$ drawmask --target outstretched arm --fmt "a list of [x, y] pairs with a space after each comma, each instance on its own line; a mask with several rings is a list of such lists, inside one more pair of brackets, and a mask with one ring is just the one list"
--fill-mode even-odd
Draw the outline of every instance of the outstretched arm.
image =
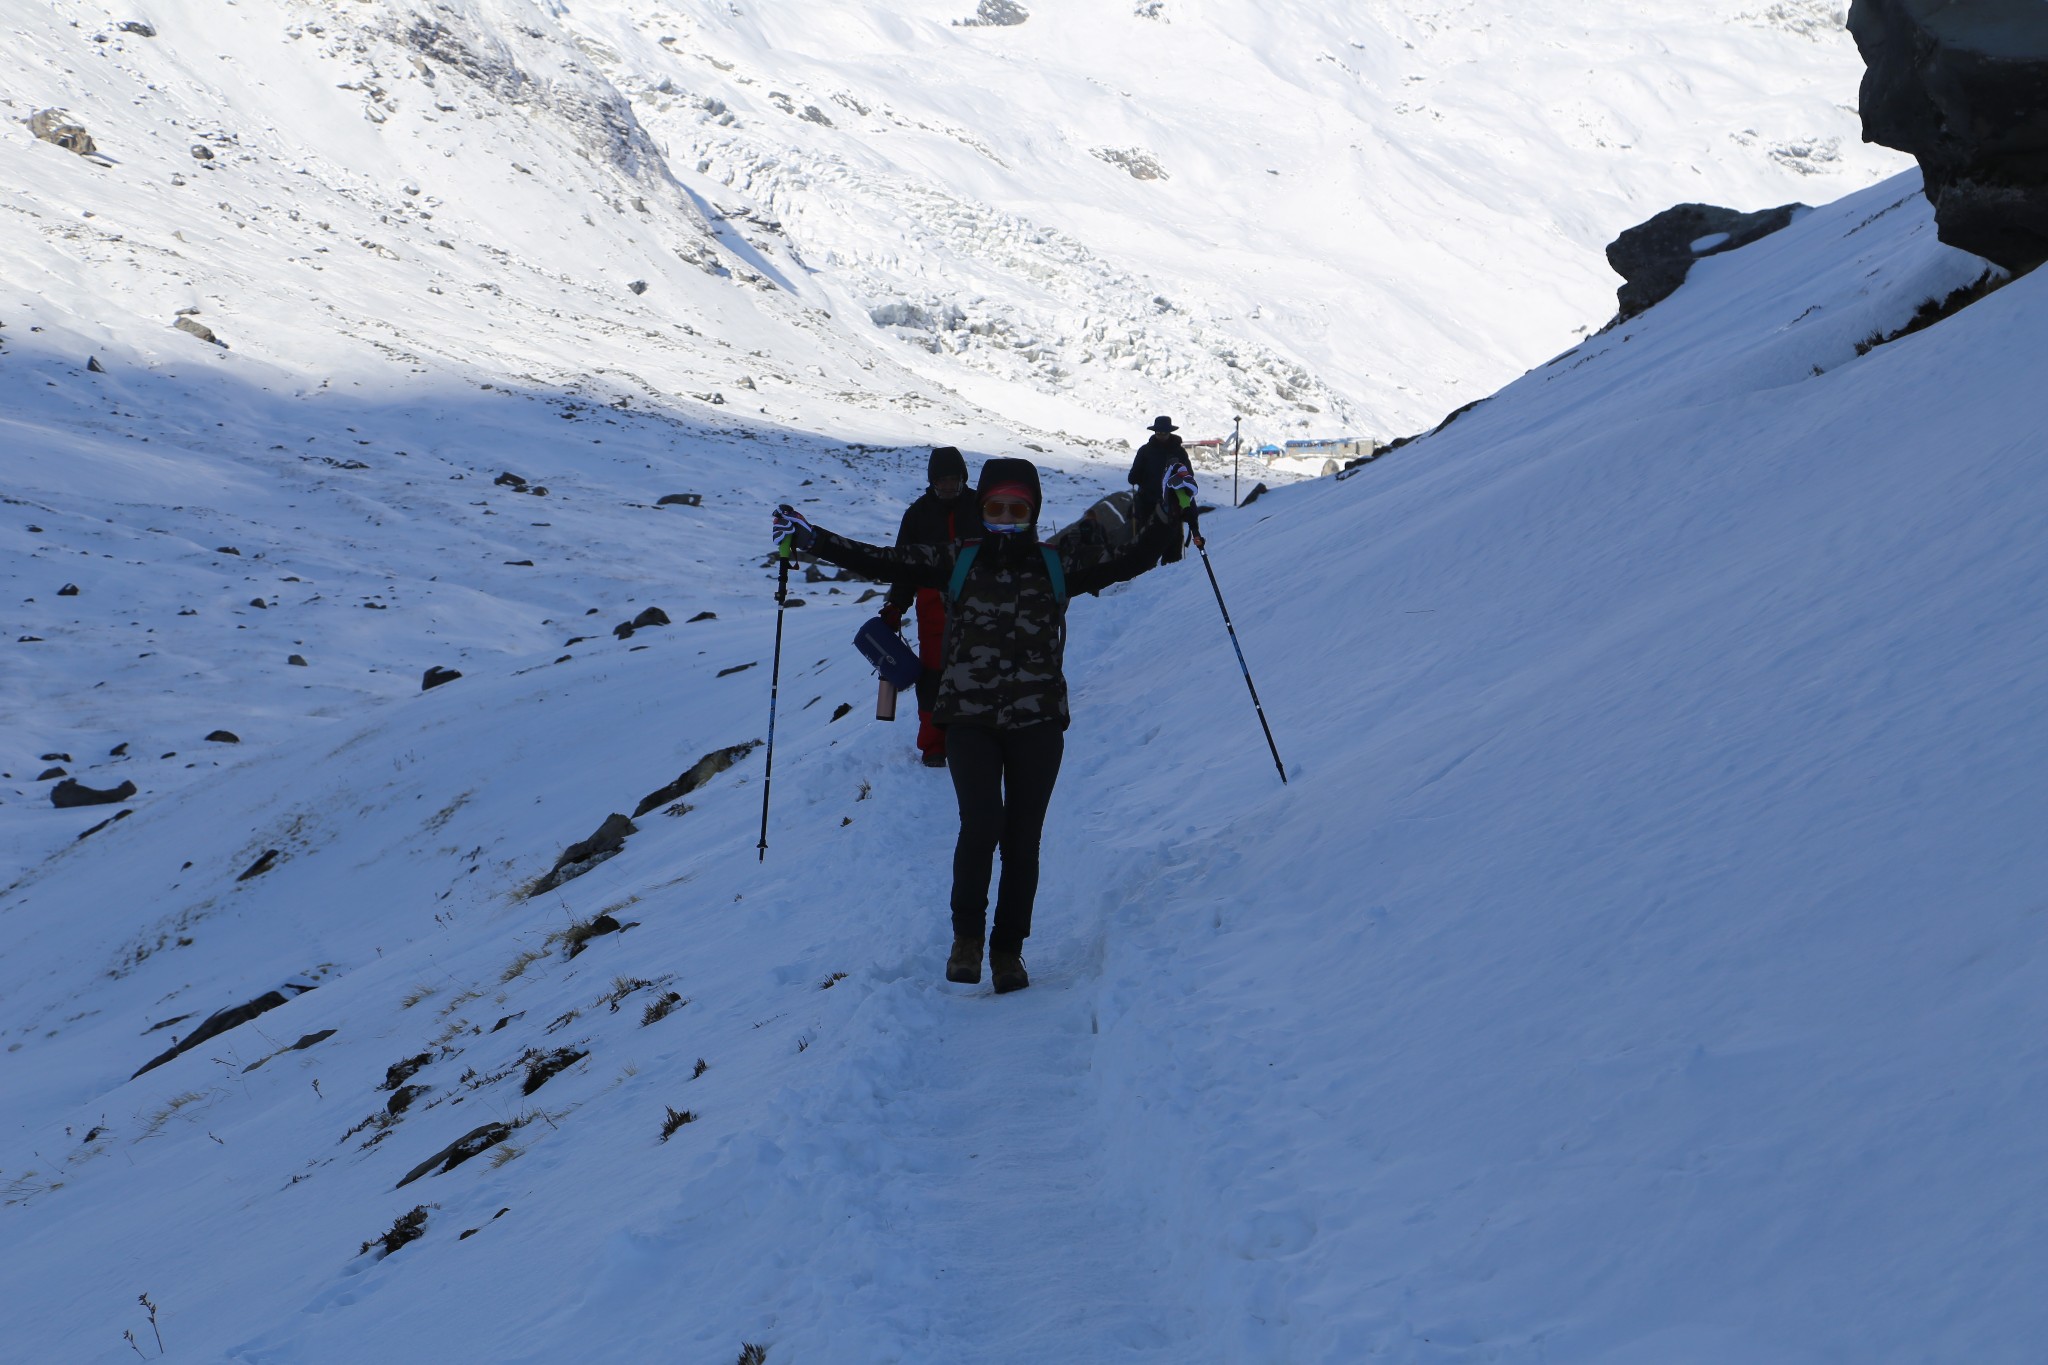
[[953, 558], [950, 547], [935, 545], [911, 545], [892, 548], [877, 546], [849, 539], [817, 528], [809, 550], [819, 558], [877, 580], [889, 582], [899, 587], [944, 589], [948, 584]]
[[1091, 558], [1083, 564], [1072, 550], [1061, 551], [1062, 567], [1070, 595], [1099, 592], [1102, 588], [1132, 579], [1157, 565], [1162, 553], [1178, 534], [1177, 528], [1162, 522], [1152, 522], [1134, 541], [1102, 558]]

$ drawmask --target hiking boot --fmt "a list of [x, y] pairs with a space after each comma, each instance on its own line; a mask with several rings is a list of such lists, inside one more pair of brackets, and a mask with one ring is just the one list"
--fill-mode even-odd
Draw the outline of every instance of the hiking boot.
[[994, 990], [997, 994], [1008, 993], [1026, 988], [1030, 984], [1020, 948], [1010, 950], [996, 949], [991, 951], [989, 958]]
[[979, 984], [982, 972], [983, 940], [956, 936], [946, 965], [946, 979], [950, 982], [961, 984]]
[[925, 753], [922, 757], [922, 762], [924, 767], [942, 769], [947, 767], [947, 761], [944, 754]]

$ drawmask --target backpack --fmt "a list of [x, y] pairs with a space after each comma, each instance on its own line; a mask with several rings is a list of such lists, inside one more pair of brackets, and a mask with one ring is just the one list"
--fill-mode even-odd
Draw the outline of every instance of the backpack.
[[[976, 540], [967, 542], [960, 548], [946, 592], [946, 601], [949, 608], [957, 601], [981, 542]], [[1068, 602], [1064, 571], [1058, 553], [1052, 546], [1042, 544], [1038, 547], [1044, 557], [1057, 606], [1064, 612]]]

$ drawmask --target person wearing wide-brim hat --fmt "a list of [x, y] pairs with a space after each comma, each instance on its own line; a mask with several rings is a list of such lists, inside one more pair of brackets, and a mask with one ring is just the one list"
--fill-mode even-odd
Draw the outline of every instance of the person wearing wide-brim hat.
[[[1029, 985], [1021, 950], [1031, 931], [1043, 821], [1062, 760], [1069, 715], [1063, 660], [1065, 611], [1070, 598], [1134, 578], [1156, 564], [1169, 528], [1158, 522], [1139, 540], [1107, 556], [1039, 544], [1035, 531], [1042, 498], [1038, 470], [1027, 460], [1003, 457], [985, 462], [978, 481], [980, 537], [957, 543], [881, 547], [848, 539], [812, 525], [787, 503], [774, 514], [774, 537], [860, 574], [946, 591], [949, 601], [934, 719], [946, 729], [948, 766], [959, 806], [960, 829], [953, 857], [950, 905], [953, 941], [946, 968], [947, 980], [971, 985], [981, 979], [984, 943], [997, 994]], [[988, 917], [988, 888], [999, 848], [1002, 864], [992, 925]]]
[[1182, 439], [1176, 433], [1178, 429], [1169, 416], [1155, 417], [1149, 429], [1153, 434], [1137, 451], [1127, 477], [1134, 489], [1131, 510], [1132, 527], [1141, 529], [1160, 519], [1172, 523], [1174, 532], [1161, 551], [1162, 562], [1177, 562], [1181, 556], [1178, 509], [1164, 504], [1163, 493], [1167, 477], [1177, 466], [1187, 466], [1188, 459]]

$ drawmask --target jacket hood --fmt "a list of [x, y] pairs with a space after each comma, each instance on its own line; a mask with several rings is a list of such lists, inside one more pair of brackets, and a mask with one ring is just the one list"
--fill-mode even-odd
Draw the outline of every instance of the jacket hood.
[[978, 510], [981, 499], [992, 489], [1006, 483], [1022, 484], [1028, 489], [1032, 507], [1031, 525], [1034, 532], [1043, 508], [1042, 489], [1039, 472], [1031, 461], [1014, 457], [995, 457], [984, 462], [975, 488], [976, 506]]
[[964, 488], [968, 477], [966, 461], [958, 448], [951, 446], [943, 446], [932, 449], [928, 462], [928, 479], [935, 484], [938, 479], [949, 475], [961, 479]]

